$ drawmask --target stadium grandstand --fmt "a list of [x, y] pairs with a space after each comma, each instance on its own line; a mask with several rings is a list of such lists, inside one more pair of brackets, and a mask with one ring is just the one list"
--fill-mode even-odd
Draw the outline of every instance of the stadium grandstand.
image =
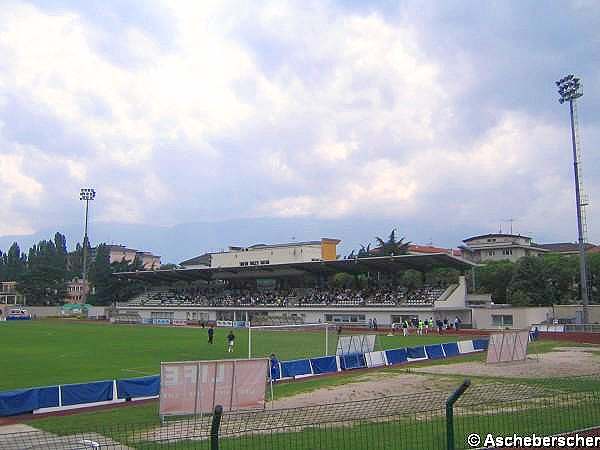
[[[473, 263], [447, 253], [433, 254], [415, 254], [336, 260], [273, 264], [262, 266], [214, 267], [128, 272], [113, 274], [122, 279], [144, 282], [145, 290], [128, 301], [116, 305], [116, 321], [120, 317], [129, 322], [134, 318], [143, 323], [199, 324], [216, 321], [250, 321], [254, 323], [313, 323], [324, 322], [357, 325], [361, 327], [374, 319], [381, 327], [417, 318], [439, 320], [459, 318], [467, 327], [471, 322], [471, 311], [467, 304], [467, 291], [464, 273], [473, 267]], [[408, 270], [425, 273], [440, 268], [454, 269], [458, 275], [455, 280], [433, 284], [403, 285], [402, 274]]]

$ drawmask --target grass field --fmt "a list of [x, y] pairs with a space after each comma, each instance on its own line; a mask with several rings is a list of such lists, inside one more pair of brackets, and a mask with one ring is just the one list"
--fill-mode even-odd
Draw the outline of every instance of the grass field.
[[[0, 322], [0, 337], [3, 366], [0, 381], [0, 391], [19, 388], [133, 377], [158, 374], [161, 361], [203, 360], [207, 359], [246, 358], [248, 353], [247, 330], [235, 329], [236, 345], [234, 353], [227, 353], [225, 336], [229, 333], [229, 329], [216, 329], [214, 345], [208, 345], [206, 329], [125, 325], [113, 325], [105, 323], [81, 322], [74, 320], [43, 320], [27, 322]], [[253, 356], [267, 356], [274, 352], [282, 360], [324, 355], [324, 331], [253, 331], [252, 335]], [[456, 337], [431, 334], [425, 336], [379, 336], [376, 348], [385, 349], [455, 341]], [[334, 354], [338, 337], [330, 329], [329, 354]]]

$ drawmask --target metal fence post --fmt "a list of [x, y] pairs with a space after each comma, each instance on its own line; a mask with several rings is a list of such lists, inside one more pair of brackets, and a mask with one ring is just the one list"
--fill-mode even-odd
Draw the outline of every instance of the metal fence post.
[[219, 432], [223, 411], [223, 407], [220, 405], [215, 406], [212, 422], [210, 436], [210, 450], [219, 450]]
[[470, 385], [471, 383], [470, 379], [465, 379], [455, 392], [451, 394], [448, 398], [446, 402], [446, 423], [447, 445], [447, 450], [455, 450], [455, 437], [454, 432], [453, 409], [453, 405], [463, 394]]

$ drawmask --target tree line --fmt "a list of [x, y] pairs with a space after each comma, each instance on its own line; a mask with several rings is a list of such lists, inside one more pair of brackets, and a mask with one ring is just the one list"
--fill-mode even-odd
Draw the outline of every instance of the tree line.
[[[501, 304], [511, 304], [521, 306], [537, 305], [570, 304], [579, 303], [581, 298], [580, 291], [579, 259], [578, 255], [547, 254], [542, 256], [530, 256], [521, 258], [516, 262], [505, 261], [489, 262], [484, 266], [476, 268], [468, 277], [470, 290], [475, 293], [490, 293], [494, 303]], [[587, 254], [590, 303], [600, 303], [600, 253]]]
[[87, 298], [88, 303], [96, 305], [108, 305], [115, 301], [124, 301], [144, 289], [140, 283], [117, 279], [111, 276], [114, 272], [143, 270], [143, 265], [137, 258], [132, 261], [123, 261], [110, 263], [109, 247], [104, 243], [92, 250], [88, 242], [77, 243], [74, 251], [68, 252], [65, 235], [57, 232], [52, 240], [43, 240], [32, 246], [27, 253], [21, 251], [19, 246], [15, 241], [5, 253], [0, 250], [0, 281], [17, 281], [17, 292], [26, 296], [27, 305], [58, 305], [64, 303], [67, 292], [67, 283], [74, 278], [81, 278], [83, 269], [83, 245], [87, 246], [88, 260], [88, 279], [94, 290]]

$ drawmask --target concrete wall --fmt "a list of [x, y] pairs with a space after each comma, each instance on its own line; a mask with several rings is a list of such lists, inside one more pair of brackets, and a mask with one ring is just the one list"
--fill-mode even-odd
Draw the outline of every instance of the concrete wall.
[[26, 305], [22, 307], [29, 311], [32, 316], [36, 318], [55, 317], [60, 316], [60, 307], [56, 306], [30, 306]]
[[512, 316], [513, 320], [512, 329], [525, 329], [534, 324], [538, 324], [547, 320], [552, 316], [552, 307], [546, 307], [484, 307], [482, 308], [472, 308], [472, 312], [473, 328], [484, 329], [497, 329], [499, 327], [493, 323], [492, 316], [497, 315]]
[[467, 289], [466, 284], [466, 279], [464, 276], [460, 276], [458, 286], [450, 286], [446, 292], [444, 292], [440, 298], [445, 300], [439, 300], [434, 302], [434, 308], [465, 308], [466, 302]]
[[295, 245], [291, 246], [250, 248], [241, 250], [233, 250], [226, 252], [212, 254], [211, 267], [239, 267], [242, 263], [251, 265], [279, 264], [283, 263], [304, 262], [318, 260], [322, 259], [321, 243], [317, 244]]
[[471, 324], [471, 315], [469, 309], [451, 308], [436, 310], [430, 307], [394, 308], [294, 308], [290, 307], [282, 308], [218, 308], [196, 307], [161, 307], [157, 308], [147, 307], [119, 307], [120, 312], [125, 313], [129, 312], [138, 314], [144, 319], [152, 319], [152, 313], [172, 313], [172, 319], [189, 320], [200, 320], [200, 314], [208, 314], [208, 320], [215, 321], [224, 313], [231, 315], [231, 320], [233, 311], [236, 311], [236, 320], [246, 320], [245, 312], [265, 314], [272, 319], [287, 315], [289, 317], [295, 314], [303, 319], [304, 323], [313, 323], [326, 322], [326, 315], [339, 316], [347, 315], [364, 316], [364, 324], [370, 319], [376, 319], [379, 326], [384, 327], [390, 326], [394, 316], [410, 318], [415, 317], [425, 320], [430, 318], [453, 321], [456, 316], [460, 317], [464, 324]]
[[[554, 305], [553, 310], [553, 317], [561, 321], [572, 320], [575, 324], [577, 318], [582, 316], [582, 305]], [[600, 305], [590, 305], [588, 310], [589, 310], [590, 323], [600, 323]]]

